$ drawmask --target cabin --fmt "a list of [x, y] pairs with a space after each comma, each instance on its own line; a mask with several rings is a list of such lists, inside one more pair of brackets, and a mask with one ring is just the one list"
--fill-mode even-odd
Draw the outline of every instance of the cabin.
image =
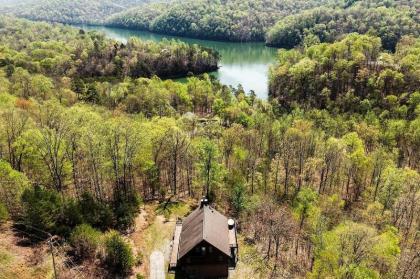
[[169, 272], [174, 273], [176, 278], [195, 279], [221, 279], [228, 278], [229, 274], [229, 270], [233, 270], [236, 266], [238, 250], [236, 230], [236, 224], [234, 220], [226, 217], [210, 206], [207, 199], [203, 198], [200, 203], [200, 206], [182, 221], [178, 220], [175, 229], [172, 248], [169, 265]]

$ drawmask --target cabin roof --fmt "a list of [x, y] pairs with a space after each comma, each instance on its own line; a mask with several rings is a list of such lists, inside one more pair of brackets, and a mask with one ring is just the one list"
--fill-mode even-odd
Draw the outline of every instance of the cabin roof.
[[202, 205], [185, 218], [182, 224], [182, 229], [180, 239], [178, 255], [179, 260], [195, 247], [203, 241], [205, 241], [223, 253], [230, 257], [231, 257], [229, 239], [228, 218], [223, 215], [208, 205]]

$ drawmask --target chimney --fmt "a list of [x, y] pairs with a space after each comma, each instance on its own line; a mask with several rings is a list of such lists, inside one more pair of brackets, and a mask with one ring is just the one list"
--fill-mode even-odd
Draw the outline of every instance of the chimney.
[[228, 226], [229, 230], [233, 229], [235, 226], [235, 221], [232, 219], [228, 219]]
[[203, 196], [201, 200], [200, 201], [200, 208], [201, 208], [209, 204], [209, 201], [207, 197]]

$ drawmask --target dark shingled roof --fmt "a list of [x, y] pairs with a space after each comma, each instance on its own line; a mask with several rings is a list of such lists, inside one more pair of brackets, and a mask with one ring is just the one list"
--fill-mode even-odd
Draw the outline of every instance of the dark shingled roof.
[[231, 257], [229, 245], [228, 218], [223, 215], [208, 205], [201, 206], [194, 211], [183, 221], [179, 248], [178, 259], [180, 259], [196, 246], [204, 240], [205, 241], [228, 256]]

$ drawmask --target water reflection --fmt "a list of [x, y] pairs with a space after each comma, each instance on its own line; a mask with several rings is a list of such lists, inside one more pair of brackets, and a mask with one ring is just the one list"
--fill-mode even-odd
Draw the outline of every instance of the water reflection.
[[125, 43], [129, 37], [138, 37], [144, 40], [148, 40], [158, 42], [165, 38], [170, 39], [176, 39], [191, 44], [197, 44], [217, 50], [221, 56], [220, 68], [218, 72], [212, 73], [224, 84], [235, 86], [241, 84], [246, 91], [254, 90], [260, 98], [267, 99], [268, 89], [268, 68], [270, 63], [273, 63], [276, 55], [276, 49], [267, 47], [262, 43], [236, 43], [212, 41], [187, 38], [157, 34], [149, 32], [97, 26], [77, 26], [87, 30], [96, 30], [104, 32], [108, 36]]

